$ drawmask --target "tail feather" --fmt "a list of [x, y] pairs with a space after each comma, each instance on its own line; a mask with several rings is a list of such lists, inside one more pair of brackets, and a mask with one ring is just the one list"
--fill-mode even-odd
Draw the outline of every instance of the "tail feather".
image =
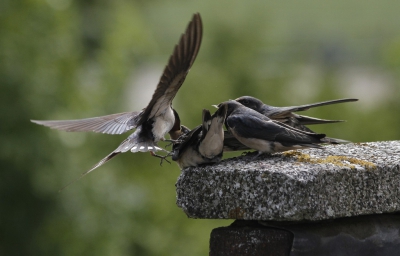
[[78, 181], [91, 172], [104, 164], [120, 153], [121, 152], [116, 152], [114, 151], [108, 155], [101, 160], [97, 163], [90, 169], [87, 171], [83, 173], [77, 178], [66, 185], [59, 190], [59, 192], [60, 192], [69, 186]]
[[133, 144], [132, 148], [130, 149], [132, 153], [141, 152], [154, 152], [162, 150], [165, 151], [165, 150], [159, 147], [152, 141], [146, 141], [142, 142]]
[[301, 146], [307, 148], [315, 148], [322, 149], [323, 147], [321, 145], [317, 144], [309, 143], [311, 144], [298, 144]]
[[163, 149], [157, 146], [156, 142], [154, 142], [153, 138], [149, 138], [143, 135], [142, 131], [142, 127], [138, 127], [137, 130], [121, 143], [117, 149], [113, 152], [119, 152], [123, 153], [129, 151], [129, 149], [132, 153], [141, 152], [146, 152], [150, 151], [155, 152]]
[[341, 103], [358, 101], [358, 99], [350, 98], [345, 98], [343, 99], [331, 100], [327, 101], [308, 104], [297, 106], [286, 107], [282, 107], [282, 110], [290, 111], [292, 112], [305, 111], [311, 108], [328, 105]]
[[90, 169], [82, 174], [76, 179], [71, 182], [59, 190], [60, 192], [69, 186], [82, 178], [91, 172], [104, 164], [120, 153], [128, 152], [129, 150], [134, 153], [139, 152], [149, 152], [147, 151], [155, 152], [159, 150], [165, 150], [157, 146], [155, 142], [151, 140], [139, 141], [139, 135], [140, 128], [139, 128], [119, 145], [115, 150], [102, 159], [97, 163]]
[[341, 139], [326, 137], [320, 140], [324, 143], [335, 144], [340, 144], [351, 143], [351, 141]]
[[341, 122], [345, 122], [345, 120], [332, 120], [316, 118], [302, 115], [296, 115], [296, 118], [299, 124], [304, 125], [322, 124], [335, 123]]

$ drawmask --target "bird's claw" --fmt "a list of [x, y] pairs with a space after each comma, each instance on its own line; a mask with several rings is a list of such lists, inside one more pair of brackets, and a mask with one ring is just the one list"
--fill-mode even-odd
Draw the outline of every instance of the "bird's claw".
[[170, 143], [168, 144], [164, 147], [168, 147], [173, 145], [182, 143], [184, 141], [182, 140], [178, 140], [180, 139], [175, 140], [169, 139], [167, 139], [163, 141], [168, 142]]
[[153, 156], [161, 159], [160, 161], [160, 165], [161, 167], [164, 160], [170, 164], [171, 164], [171, 162], [167, 160], [167, 156], [168, 157], [172, 155], [171, 152], [168, 152], [168, 154], [164, 156], [153, 153], [155, 152], [150, 151], [151, 155]]
[[171, 162], [170, 161], [166, 159], [169, 155], [165, 155], [167, 156], [163, 156], [159, 157], [161, 158], [160, 163], [160, 165], [161, 167], [164, 160], [168, 163], [171, 164]]

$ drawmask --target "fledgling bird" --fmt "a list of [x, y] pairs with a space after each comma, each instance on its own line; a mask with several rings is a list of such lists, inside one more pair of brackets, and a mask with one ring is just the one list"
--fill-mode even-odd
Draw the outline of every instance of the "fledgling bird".
[[[293, 113], [299, 111], [305, 111], [311, 108], [326, 105], [357, 101], [359, 100], [350, 98], [327, 101], [297, 106], [281, 107], [276, 107], [267, 105], [257, 98], [249, 96], [243, 96], [236, 99], [239, 103], [264, 115], [271, 119], [281, 122], [306, 132], [316, 133], [304, 125], [334, 123], [339, 122], [343, 122], [343, 120], [329, 120], [300, 115]], [[224, 142], [224, 151], [233, 151], [248, 150], [249, 148], [238, 141], [229, 131], [225, 131]], [[350, 141], [334, 138], [326, 137], [323, 139], [325, 143], [335, 144], [344, 143], [349, 143]]]
[[110, 134], [120, 134], [136, 128], [135, 132], [126, 139], [112, 152], [96, 164], [89, 170], [82, 174], [80, 178], [102, 165], [117, 155], [129, 151], [134, 152], [145, 152], [150, 151], [151, 154], [157, 156], [154, 152], [162, 150], [157, 144], [160, 140], [164, 140], [165, 133], [170, 133], [172, 137], [180, 133], [181, 128], [178, 114], [172, 107], [172, 101], [185, 79], [197, 55], [200, 48], [202, 37], [202, 23], [200, 14], [196, 13], [188, 25], [185, 32], [181, 37], [172, 54], [169, 59], [168, 63], [164, 70], [156, 89], [149, 104], [141, 112], [128, 112], [98, 117], [75, 120], [45, 121], [31, 120], [32, 122], [52, 128], [67, 131], [91, 131]]
[[324, 143], [325, 134], [311, 133], [297, 129], [281, 122], [273, 120], [258, 112], [252, 109], [247, 107], [236, 101], [231, 100], [218, 104], [219, 108], [227, 106], [227, 114], [225, 124], [229, 132], [241, 143], [247, 147], [258, 151], [260, 155], [264, 153], [272, 153], [281, 152], [294, 149], [309, 148], [322, 148], [319, 144]]
[[240, 142], [240, 141], [236, 139], [236, 138], [231, 132], [226, 130], [225, 132], [224, 130], [224, 147], [223, 151], [226, 152], [241, 151], [248, 150], [251, 149]]
[[202, 125], [200, 125], [188, 133], [184, 134], [178, 139], [178, 143], [174, 145], [172, 153], [172, 160], [176, 161], [182, 170], [183, 169], [190, 166], [196, 166], [204, 164], [219, 162], [222, 158], [223, 152], [224, 131], [223, 127], [227, 111], [227, 107], [223, 106], [216, 111], [212, 116], [208, 110], [203, 109], [202, 121]]
[[260, 100], [254, 97], [248, 96], [244, 96], [234, 99], [243, 105], [256, 111], [274, 120], [279, 121], [296, 128], [305, 131], [310, 132], [314, 132], [304, 125], [321, 124], [343, 122], [343, 120], [329, 120], [300, 115], [293, 112], [305, 111], [311, 108], [315, 107], [328, 105], [341, 103], [358, 101], [358, 99], [349, 98], [333, 100], [309, 104], [302, 105], [298, 106], [278, 107], [270, 106], [264, 103]]

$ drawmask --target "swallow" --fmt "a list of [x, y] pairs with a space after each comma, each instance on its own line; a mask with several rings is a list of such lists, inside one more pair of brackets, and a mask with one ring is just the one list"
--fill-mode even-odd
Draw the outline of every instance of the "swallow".
[[249, 150], [250, 148], [241, 143], [239, 140], [237, 140], [235, 136], [229, 131], [224, 131], [224, 146], [223, 151], [226, 152], [238, 151]]
[[315, 132], [304, 125], [323, 124], [332, 123], [343, 122], [343, 120], [331, 120], [321, 119], [297, 114], [293, 112], [305, 111], [311, 108], [328, 105], [341, 103], [358, 101], [358, 99], [349, 98], [333, 100], [309, 104], [297, 106], [282, 107], [278, 107], [270, 106], [265, 104], [260, 100], [254, 97], [248, 96], [243, 96], [236, 99], [239, 103], [245, 106], [254, 110], [274, 120], [279, 121], [298, 129], [308, 132]]
[[301, 130], [281, 122], [273, 120], [258, 112], [241, 104], [237, 101], [231, 100], [218, 104], [219, 108], [227, 106], [227, 113], [225, 121], [225, 125], [230, 133], [242, 144], [248, 148], [257, 150], [259, 152], [257, 156], [266, 153], [270, 154], [289, 150], [305, 148], [322, 148], [319, 144], [324, 143], [325, 134], [312, 133]]
[[168, 132], [171, 140], [172, 144], [185, 134], [186, 134], [191, 131], [190, 130], [189, 128], [181, 124], [180, 118], [177, 112], [173, 109], [175, 117], [175, 122], [173, 128]]
[[180, 134], [181, 130], [179, 115], [172, 107], [172, 102], [178, 91], [182, 85], [197, 55], [200, 48], [202, 37], [202, 23], [200, 14], [196, 13], [193, 16], [185, 31], [181, 36], [170, 57], [150, 102], [142, 111], [136, 112], [127, 112], [91, 118], [75, 120], [45, 121], [30, 120], [37, 124], [60, 130], [76, 132], [79, 131], [90, 131], [111, 134], [121, 134], [136, 128], [135, 132], [126, 139], [112, 152], [96, 164], [89, 170], [82, 174], [80, 178], [107, 162], [117, 155], [129, 151], [134, 152], [145, 152], [150, 151], [151, 155], [158, 156], [154, 152], [165, 149], [160, 148], [157, 143], [164, 140], [167, 132], [174, 138]]
[[177, 163], [182, 170], [187, 167], [219, 162], [221, 160], [223, 153], [224, 130], [223, 128], [227, 111], [227, 107], [223, 106], [216, 111], [212, 116], [208, 110], [203, 109], [202, 120], [202, 124], [187, 133], [182, 135], [178, 143], [174, 145], [172, 153], [172, 160], [177, 162]]

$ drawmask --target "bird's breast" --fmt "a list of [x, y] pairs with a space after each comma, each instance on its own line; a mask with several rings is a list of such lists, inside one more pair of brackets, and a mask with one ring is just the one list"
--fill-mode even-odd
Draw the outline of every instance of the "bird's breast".
[[213, 158], [219, 155], [223, 151], [224, 137], [224, 132], [222, 128], [222, 125], [215, 124], [216, 122], [211, 125], [210, 129], [204, 138], [203, 141], [200, 142], [199, 149], [200, 154], [209, 159]]
[[204, 162], [204, 158], [200, 155], [198, 151], [196, 151], [193, 147], [189, 147], [184, 151], [177, 161], [178, 164], [181, 169], [192, 166], [198, 166], [198, 165], [203, 163]]
[[157, 116], [156, 115], [153, 119], [154, 121], [152, 130], [155, 142], [158, 142], [159, 140], [163, 140], [166, 133], [167, 133], [171, 130], [173, 126], [175, 121], [175, 117], [172, 108], [167, 108], [166, 111]]

